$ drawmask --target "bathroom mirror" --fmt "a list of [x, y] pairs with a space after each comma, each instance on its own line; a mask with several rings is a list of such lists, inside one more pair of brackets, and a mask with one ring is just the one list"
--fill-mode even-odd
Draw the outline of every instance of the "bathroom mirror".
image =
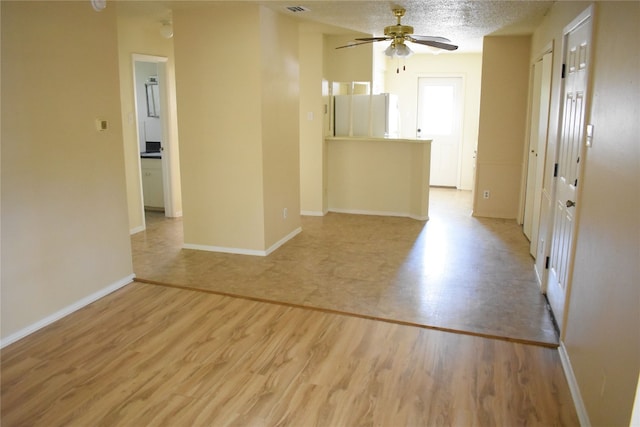
[[147, 117], [159, 117], [160, 110], [159, 97], [159, 89], [157, 81], [150, 79], [151, 81], [145, 84], [146, 91], [147, 111]]

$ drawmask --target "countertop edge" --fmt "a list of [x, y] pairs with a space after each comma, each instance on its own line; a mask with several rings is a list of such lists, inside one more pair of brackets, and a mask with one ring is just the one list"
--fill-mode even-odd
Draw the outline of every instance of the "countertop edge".
[[423, 144], [430, 143], [433, 141], [430, 139], [416, 139], [398, 138], [364, 137], [335, 136], [329, 136], [325, 137], [325, 141], [343, 141], [382, 142], [399, 142], [408, 143]]

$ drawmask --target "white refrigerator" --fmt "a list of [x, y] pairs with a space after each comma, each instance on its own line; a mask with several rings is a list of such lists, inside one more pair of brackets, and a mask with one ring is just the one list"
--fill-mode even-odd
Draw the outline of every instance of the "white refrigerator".
[[338, 136], [399, 138], [399, 116], [397, 95], [385, 93], [376, 95], [334, 95], [334, 135]]

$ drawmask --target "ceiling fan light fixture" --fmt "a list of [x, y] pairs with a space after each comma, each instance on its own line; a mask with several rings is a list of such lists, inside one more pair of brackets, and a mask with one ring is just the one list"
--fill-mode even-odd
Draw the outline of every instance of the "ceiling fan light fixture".
[[341, 49], [359, 45], [383, 41], [391, 41], [391, 45], [384, 51], [385, 55], [392, 58], [396, 56], [405, 58], [413, 54], [412, 50], [405, 44], [404, 41], [450, 51], [456, 50], [458, 46], [451, 44], [449, 39], [437, 36], [433, 36], [413, 35], [413, 26], [401, 25], [401, 19], [405, 13], [405, 9], [401, 8], [397, 8], [392, 11], [397, 19], [397, 24], [385, 27], [384, 30], [384, 36], [356, 38], [357, 43], [352, 43], [345, 45], [336, 47], [335, 49]]
[[396, 57], [401, 57], [406, 58], [413, 54], [413, 52], [405, 43], [400, 43], [392, 42], [387, 48], [384, 52], [385, 55], [391, 58]]
[[393, 42], [385, 49], [384, 54], [389, 57], [392, 58], [394, 57], [396, 52], [395, 43]]
[[400, 57], [408, 57], [413, 54], [413, 52], [406, 44], [402, 43], [403, 44], [397, 44], [396, 47], [396, 55]]
[[164, 23], [163, 21], [160, 31], [160, 33], [164, 38], [169, 39], [173, 37], [173, 27], [171, 23], [166, 21]]

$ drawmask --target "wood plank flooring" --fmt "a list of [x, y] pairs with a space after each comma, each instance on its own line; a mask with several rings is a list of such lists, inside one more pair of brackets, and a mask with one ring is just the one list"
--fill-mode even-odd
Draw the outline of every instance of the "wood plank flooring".
[[556, 349], [445, 332], [206, 293], [139, 283], [132, 284], [1, 350], [1, 426], [286, 426], [411, 426], [456, 425], [462, 426], [579, 425]]
[[238, 255], [183, 249], [182, 220], [166, 219], [161, 215], [150, 215], [146, 231], [132, 235], [134, 273], [140, 280], [290, 304], [448, 330], [551, 346], [558, 344], [555, 328], [536, 280], [526, 238], [514, 220], [472, 218], [470, 192], [433, 188], [430, 194], [430, 220], [426, 222], [406, 218], [337, 214], [330, 213], [324, 217], [302, 217], [303, 232], [266, 257]]

